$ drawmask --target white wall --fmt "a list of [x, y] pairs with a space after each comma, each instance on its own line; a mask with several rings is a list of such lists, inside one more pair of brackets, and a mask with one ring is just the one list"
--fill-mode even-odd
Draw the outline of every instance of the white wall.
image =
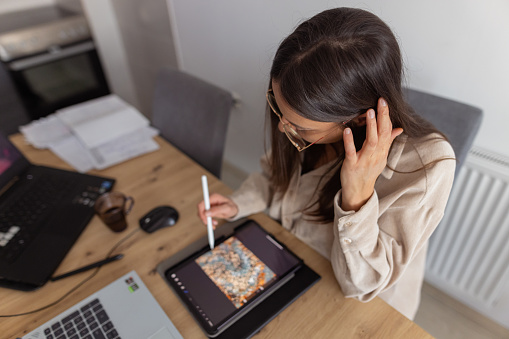
[[110, 0], [114, 10], [126, 55], [139, 102], [139, 108], [147, 117], [151, 118], [154, 85], [156, 76], [159, 70], [167, 65], [178, 69], [176, 57], [175, 46], [173, 42], [167, 5], [166, 0]]
[[55, 0], [0, 0], [0, 13], [4, 13], [8, 12], [17, 11], [28, 9], [35, 7], [44, 6], [54, 5], [56, 3]]
[[258, 169], [258, 157], [263, 153], [263, 135], [265, 102], [264, 93], [267, 83], [271, 60], [279, 43], [300, 21], [328, 8], [343, 6], [358, 7], [370, 10], [381, 17], [393, 30], [399, 38], [407, 68], [407, 84], [411, 87], [475, 105], [485, 110], [485, 118], [475, 144], [502, 154], [509, 155], [509, 116], [505, 99], [509, 94], [509, 19], [509, 2], [505, 0], [438, 0], [420, 1], [390, 0], [342, 1], [320, 0], [239, 1], [223, 0], [168, 0], [179, 51], [182, 69], [238, 93], [242, 100], [242, 107], [234, 112], [230, 124], [225, 155], [226, 160], [249, 172]]
[[80, 0], [0, 0], [0, 13], [4, 13], [8, 12], [17, 11], [34, 8], [35, 7], [48, 6], [57, 5], [59, 6], [75, 12], [81, 12], [81, 5]]
[[162, 67], [169, 66], [177, 68], [177, 59], [173, 40], [166, 0], [81, 0], [93, 33], [94, 39], [112, 91], [133, 105], [149, 118], [151, 117], [152, 98], [156, 74]]
[[112, 93], [116, 94], [135, 107], [140, 110], [140, 103], [133, 78], [132, 71], [129, 66], [129, 62], [124, 43], [113, 5], [111, 1], [97, 0], [82, 0], [81, 2], [88, 21], [101, 62]]

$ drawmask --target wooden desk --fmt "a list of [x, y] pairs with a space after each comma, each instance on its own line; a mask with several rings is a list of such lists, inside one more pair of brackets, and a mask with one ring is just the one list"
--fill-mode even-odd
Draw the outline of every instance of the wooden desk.
[[[208, 174], [210, 191], [228, 194], [230, 189], [162, 139], [157, 138], [162, 149], [96, 173], [117, 178], [115, 189], [135, 198], [134, 208], [128, 218], [129, 228], [121, 233], [113, 233], [95, 216], [58, 269], [56, 275], [102, 259], [114, 244], [137, 227], [139, 218], [155, 206], [166, 204], [174, 206], [181, 214], [177, 225], [149, 234], [139, 231], [115, 252], [126, 255], [122, 260], [104, 266], [94, 278], [55, 306], [34, 314], [11, 318], [0, 318], [0, 338], [15, 338], [31, 331], [81, 300], [133, 269], [138, 273], [184, 338], [205, 338], [203, 333], [185, 308], [156, 271], [157, 264], [206, 234], [206, 228], [198, 219], [196, 206], [202, 198], [200, 175]], [[321, 276], [321, 280], [265, 327], [256, 338], [431, 338], [429, 334], [378, 298], [366, 304], [350, 299], [345, 299], [335, 279], [329, 262], [264, 214], [258, 214], [252, 217], [283, 242]], [[30, 311], [53, 302], [91, 273], [90, 271], [54, 282], [49, 282], [39, 290], [31, 292], [22, 292], [0, 288], [0, 315]], [[25, 144], [21, 135], [15, 135], [11, 139], [33, 163], [69, 169], [67, 165], [50, 151], [35, 149]]]

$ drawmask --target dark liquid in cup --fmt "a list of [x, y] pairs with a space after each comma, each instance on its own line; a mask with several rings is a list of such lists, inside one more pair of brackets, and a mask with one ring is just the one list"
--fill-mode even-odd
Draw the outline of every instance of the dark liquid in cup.
[[127, 223], [126, 216], [130, 211], [133, 205], [134, 201], [132, 197], [127, 197], [118, 192], [103, 193], [96, 201], [94, 208], [95, 211], [105, 225], [106, 224], [113, 232], [121, 232], [127, 228]]
[[124, 230], [127, 226], [123, 209], [119, 207], [112, 207], [104, 212], [101, 216], [103, 220], [110, 228], [112, 230], [115, 232], [119, 232]]

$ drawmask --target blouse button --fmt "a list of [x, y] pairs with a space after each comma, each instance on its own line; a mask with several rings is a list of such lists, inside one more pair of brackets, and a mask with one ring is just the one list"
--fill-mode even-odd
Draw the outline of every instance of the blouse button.
[[345, 244], [351, 244], [352, 242], [353, 241], [349, 238], [344, 238], [343, 241]]
[[350, 227], [352, 224], [352, 222], [347, 222], [343, 225], [346, 227]]

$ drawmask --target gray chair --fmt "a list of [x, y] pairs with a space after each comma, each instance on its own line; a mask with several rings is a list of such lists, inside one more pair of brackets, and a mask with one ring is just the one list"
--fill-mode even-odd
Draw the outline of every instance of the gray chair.
[[160, 130], [161, 136], [167, 140], [214, 175], [220, 178], [227, 129], [230, 114], [233, 103], [233, 98], [231, 93], [212, 84], [176, 69], [166, 68], [160, 71], [157, 77], [154, 94], [152, 113], [152, 125]]
[[423, 92], [407, 88], [405, 91], [405, 97], [408, 103], [413, 107], [417, 114], [429, 121], [439, 130], [447, 136], [455, 152], [457, 160], [456, 173], [457, 175], [473, 143], [475, 137], [481, 125], [483, 113], [481, 109], [470, 105]]

